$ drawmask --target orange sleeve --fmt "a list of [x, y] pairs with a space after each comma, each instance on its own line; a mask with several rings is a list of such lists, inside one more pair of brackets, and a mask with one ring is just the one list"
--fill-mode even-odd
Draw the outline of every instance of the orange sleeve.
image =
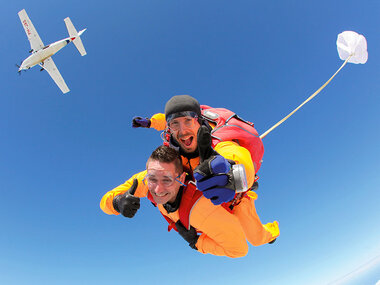
[[248, 252], [248, 245], [246, 241], [245, 235], [239, 221], [236, 217], [221, 206], [215, 206], [209, 200], [204, 197], [201, 197], [192, 210], [190, 218], [190, 224], [202, 233], [198, 240], [196, 246], [201, 253], [208, 253], [219, 256], [226, 256], [234, 258], [245, 256]]
[[[202, 196], [194, 206], [190, 215], [190, 224], [198, 231], [202, 232], [196, 244], [198, 251], [207, 255], [207, 253], [219, 256], [226, 256], [234, 258], [245, 256], [248, 252], [248, 245], [246, 241], [245, 235], [238, 219], [221, 206], [215, 206], [209, 200]], [[166, 216], [176, 223], [179, 219], [179, 215], [178, 210], [172, 213], [167, 213], [162, 205], [158, 205], [158, 208], [162, 214]]]
[[165, 114], [159, 113], [158, 113], [154, 115], [150, 118], [151, 123], [150, 128], [153, 128], [157, 130], [157, 131], [161, 131], [165, 129], [166, 127], [166, 121]]
[[236, 164], [244, 164], [247, 179], [247, 183], [249, 187], [253, 185], [255, 177], [255, 171], [251, 156], [249, 151], [235, 142], [229, 141], [225, 141], [217, 144], [214, 148], [217, 152], [225, 158], [230, 159], [236, 162]]
[[146, 170], [141, 172], [134, 175], [124, 183], [120, 185], [112, 190], [106, 193], [102, 198], [100, 204], [100, 208], [107, 214], [112, 215], [110, 214], [119, 215], [119, 213], [113, 209], [113, 201], [114, 197], [120, 194], [122, 194], [129, 190], [129, 189], [132, 185], [134, 179], [136, 178], [138, 181], [138, 186], [134, 195], [134, 196], [139, 197], [144, 197], [147, 195], [148, 189], [146, 185], [144, 184], [143, 180], [146, 174]]

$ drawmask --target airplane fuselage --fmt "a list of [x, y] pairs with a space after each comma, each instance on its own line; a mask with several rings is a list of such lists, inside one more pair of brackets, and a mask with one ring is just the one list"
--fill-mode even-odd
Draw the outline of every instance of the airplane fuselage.
[[18, 70], [20, 75], [22, 70], [29, 69], [37, 65], [42, 66], [41, 70], [45, 70], [54, 81], [62, 92], [64, 94], [70, 91], [67, 85], [54, 62], [52, 56], [72, 41], [79, 53], [83, 56], [87, 54], [80, 37], [86, 29], [84, 29], [78, 32], [68, 16], [64, 20], [69, 35], [70, 36], [61, 40], [54, 42], [49, 45], [45, 45], [39, 36], [33, 24], [24, 9], [18, 12], [18, 15], [30, 44], [32, 54], [25, 59], [20, 65]]
[[19, 69], [19, 71], [20, 71], [24, 69], [29, 69], [38, 64], [41, 63], [48, 58], [55, 54], [64, 47], [71, 42], [71, 41], [76, 38], [67, 38], [53, 43], [44, 47], [43, 48], [36, 51], [33, 51], [31, 55], [23, 61]]

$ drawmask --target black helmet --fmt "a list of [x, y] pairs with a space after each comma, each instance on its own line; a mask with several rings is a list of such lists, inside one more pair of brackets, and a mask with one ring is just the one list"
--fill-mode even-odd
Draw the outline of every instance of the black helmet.
[[198, 117], [199, 120], [201, 117], [201, 111], [199, 102], [194, 98], [188, 95], [177, 95], [175, 96], [174, 96], [166, 103], [165, 108], [165, 114], [166, 120], [167, 122], [174, 118], [186, 116], [192, 113]]

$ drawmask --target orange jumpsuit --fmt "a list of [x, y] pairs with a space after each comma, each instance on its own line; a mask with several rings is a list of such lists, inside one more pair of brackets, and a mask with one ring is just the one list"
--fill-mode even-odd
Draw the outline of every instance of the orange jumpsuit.
[[[246, 255], [248, 251], [248, 247], [244, 233], [238, 220], [235, 216], [227, 211], [221, 206], [214, 206], [211, 201], [202, 196], [193, 207], [190, 216], [190, 223], [193, 227], [202, 232], [196, 244], [198, 251], [202, 253], [208, 253], [220, 256], [237, 257], [241, 257]], [[146, 176], [146, 170], [135, 175], [123, 184], [105, 194], [100, 203], [101, 209], [108, 214], [120, 214], [114, 210], [112, 205], [113, 199], [116, 195], [123, 193], [128, 190], [131, 185], [134, 178], [138, 179], [139, 183], [134, 196], [139, 197], [147, 197], [148, 189], [144, 183], [140, 183], [141, 179]], [[178, 210], [168, 214], [162, 205], [157, 205], [160, 212], [175, 222], [179, 220], [179, 215]]]
[[[257, 246], [267, 243], [279, 235], [275, 233], [271, 233], [270, 228], [266, 229], [261, 223], [256, 211], [253, 198], [246, 196], [242, 199], [239, 205], [235, 206], [232, 213], [228, 211], [221, 205], [217, 206], [213, 205], [210, 200], [202, 196], [192, 209], [190, 216], [190, 224], [195, 228], [202, 233], [196, 245], [199, 251], [203, 253], [208, 253], [221, 256], [237, 257], [241, 257], [246, 255], [248, 251], [247, 239], [252, 245]], [[113, 207], [113, 200], [115, 196], [125, 193], [132, 185], [135, 178], [139, 181], [135, 194], [138, 197], [146, 197], [148, 192], [148, 187], [142, 181], [147, 172], [146, 170], [132, 176], [129, 180], [105, 194], [101, 200], [100, 205], [101, 209], [107, 214], [111, 214], [120, 215]], [[157, 206], [162, 214], [168, 217], [174, 222], [178, 221], [179, 217], [178, 210], [172, 213], [168, 213], [161, 204]]]

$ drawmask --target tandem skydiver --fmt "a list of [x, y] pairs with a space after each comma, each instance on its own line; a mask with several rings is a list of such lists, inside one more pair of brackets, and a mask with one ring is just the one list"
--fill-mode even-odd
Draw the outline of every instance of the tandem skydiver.
[[[251, 244], [256, 246], [274, 241], [279, 234], [279, 230], [277, 221], [263, 226], [257, 216], [254, 204], [257, 195], [252, 191], [246, 191], [254, 184], [255, 170], [255, 165], [259, 165], [259, 161], [253, 162], [256, 158], [248, 150], [232, 140], [213, 143], [214, 150], [207, 145], [211, 143], [210, 132], [212, 128], [212, 123], [208, 123], [203, 115], [198, 101], [189, 95], [180, 95], [170, 98], [165, 107], [165, 115], [161, 114], [155, 115], [150, 119], [134, 118], [134, 127], [153, 127], [157, 129], [166, 129], [167, 144], [177, 149], [181, 155], [184, 169], [189, 175], [191, 180], [195, 179], [198, 189], [202, 191], [203, 195], [215, 205], [220, 205], [238, 219], [246, 237]], [[118, 214], [110, 201], [113, 201], [114, 197], [127, 191], [132, 185], [135, 177], [138, 181], [138, 185], [142, 184], [146, 173], [142, 172], [135, 175], [124, 184], [109, 192], [102, 198], [101, 207], [107, 214]], [[236, 194], [236, 188], [241, 188], [243, 176], [247, 176], [246, 186], [243, 192]], [[237, 178], [233, 164], [238, 165], [244, 164], [245, 169], [240, 167], [240, 175], [242, 169], [244, 173]]]
[[[118, 215], [119, 213], [128, 218], [133, 218], [140, 206], [140, 197], [146, 197], [157, 206], [161, 213], [169, 223], [169, 229], [174, 228], [188, 243], [190, 247], [204, 254], [208, 253], [219, 256], [238, 257], [246, 256], [248, 249], [245, 233], [236, 215], [226, 210], [222, 205], [215, 205], [208, 199], [204, 197], [201, 191], [197, 190], [195, 184], [184, 171], [179, 153], [169, 146], [161, 145], [152, 153], [147, 162], [146, 170], [135, 175], [123, 184], [105, 194], [101, 201], [101, 208], [105, 213]], [[276, 238], [262, 225], [252, 202], [248, 207], [241, 208], [240, 212], [249, 210], [251, 232], [256, 232], [253, 237], [255, 245], [265, 244]]]

